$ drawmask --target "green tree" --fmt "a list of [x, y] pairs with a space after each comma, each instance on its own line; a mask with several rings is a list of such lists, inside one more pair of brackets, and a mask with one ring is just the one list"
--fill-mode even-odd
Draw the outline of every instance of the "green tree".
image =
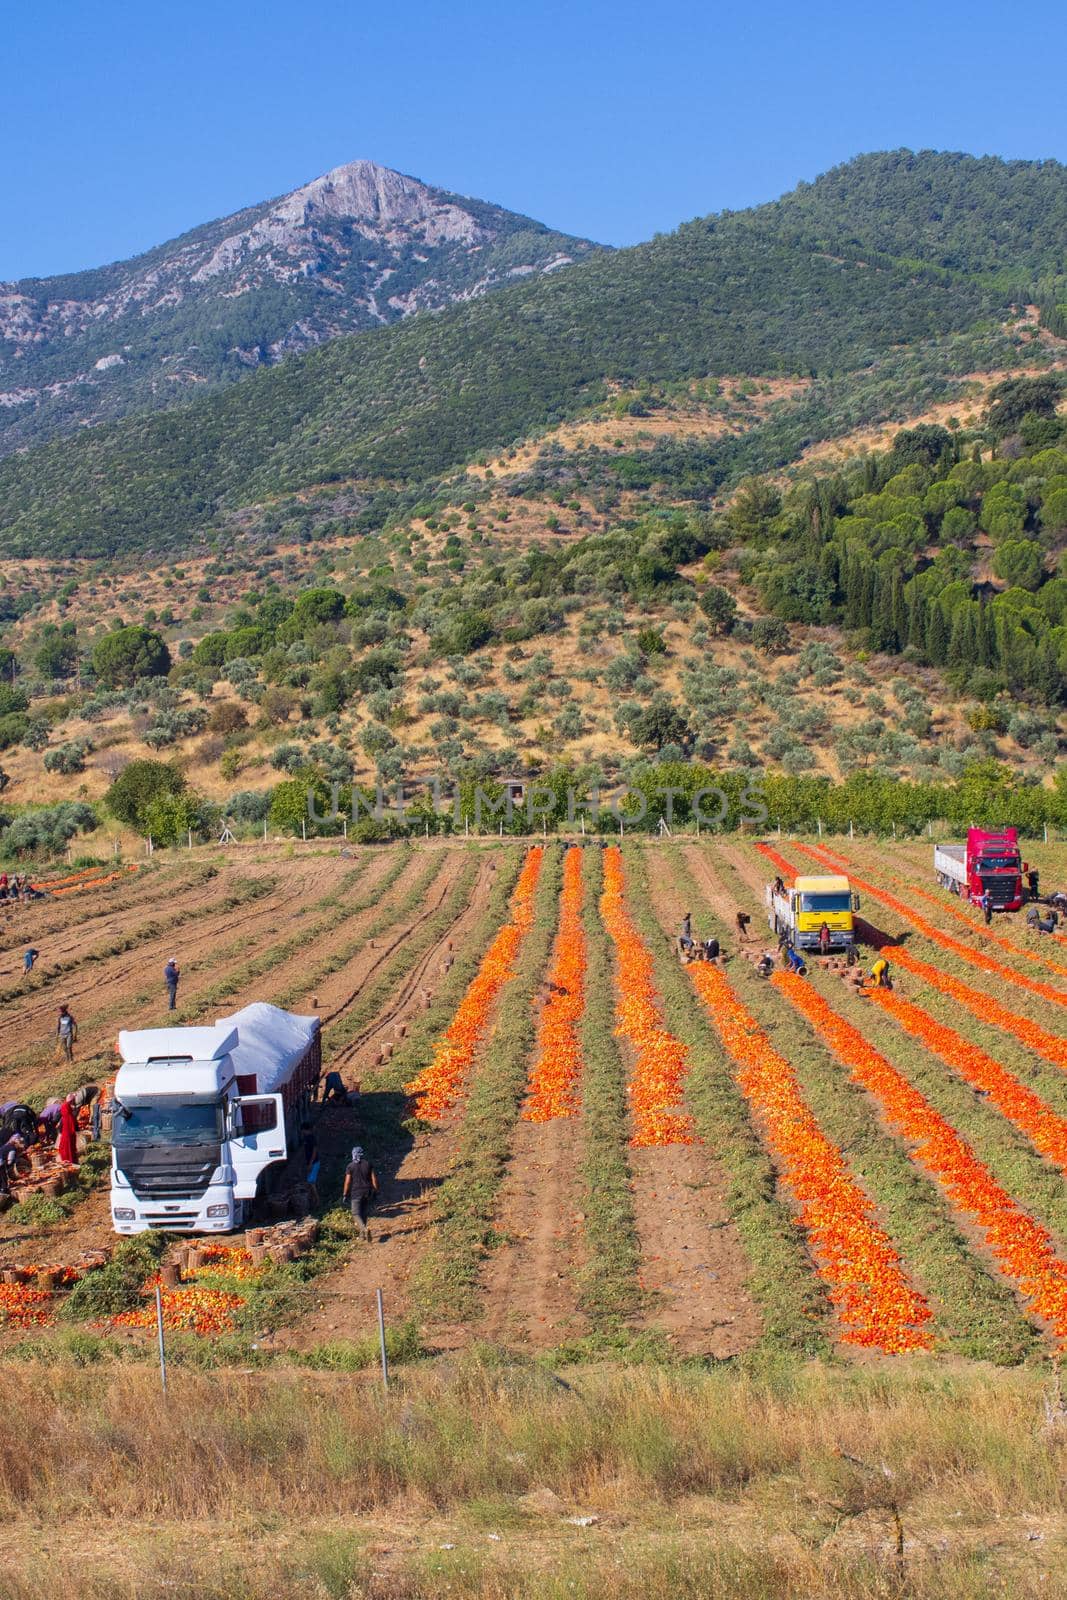
[[782, 503], [781, 494], [775, 485], [759, 478], [751, 478], [740, 487], [727, 513], [729, 524], [740, 539], [747, 541], [757, 539], [766, 532], [770, 523], [781, 513]]
[[226, 632], [217, 631], [206, 634], [198, 641], [193, 650], [192, 659], [196, 665], [213, 668], [221, 668], [226, 658], [226, 649], [229, 636]]
[[701, 597], [698, 602], [702, 612], [712, 626], [712, 634], [728, 634], [734, 625], [734, 619], [737, 615], [737, 603], [729, 589], [725, 589], [719, 584], [709, 584], [706, 589], [701, 589]]
[[197, 831], [199, 827], [199, 800], [189, 790], [174, 793], [159, 793], [145, 805], [141, 819], [141, 831], [152, 838], [153, 843], [167, 846], [185, 842], [190, 831]]
[[146, 758], [131, 762], [115, 780], [104, 796], [104, 807], [117, 819], [143, 832], [143, 824], [147, 809], [155, 799], [181, 794], [185, 786], [185, 780], [179, 771], [170, 764]]
[[140, 625], [133, 625], [120, 628], [98, 640], [92, 650], [92, 666], [99, 680], [107, 687], [129, 687], [140, 678], [164, 676], [170, 671], [171, 660], [168, 648], [159, 633]]
[[488, 615], [479, 611], [464, 611], [456, 617], [440, 641], [442, 654], [465, 656], [474, 652], [486, 645], [493, 636], [492, 622]]
[[643, 710], [635, 719], [631, 727], [635, 744], [659, 750], [670, 743], [686, 749], [692, 738], [692, 732], [682, 713], [667, 700], [655, 702]]
[[1019, 431], [1024, 419], [1029, 413], [1042, 418], [1054, 416], [1062, 391], [1062, 385], [1058, 375], [1005, 380], [992, 390], [986, 414], [986, 424], [997, 439]]
[[42, 631], [42, 638], [34, 657], [34, 666], [45, 678], [64, 679], [73, 675], [77, 668], [79, 656], [75, 625], [69, 621], [57, 626], [48, 623]]
[[305, 590], [298, 595], [292, 609], [291, 624], [300, 632], [307, 631], [311, 626], [338, 621], [345, 613], [345, 596], [337, 589], [326, 587]]
[[1031, 591], [1039, 587], [1044, 573], [1042, 548], [1036, 541], [1027, 539], [1009, 539], [999, 546], [994, 555], [993, 562], [994, 573], [1010, 587], [1016, 587]]

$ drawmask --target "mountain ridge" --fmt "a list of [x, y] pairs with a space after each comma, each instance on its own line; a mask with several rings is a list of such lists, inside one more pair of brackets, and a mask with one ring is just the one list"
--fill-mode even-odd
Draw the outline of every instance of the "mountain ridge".
[[85, 425], [143, 409], [164, 408], [193, 390], [225, 383], [341, 334], [389, 324], [415, 312], [473, 298], [517, 277], [559, 269], [594, 248], [590, 241], [572, 238], [489, 202], [467, 199], [365, 159], [341, 165], [290, 192], [196, 227], [130, 259], [76, 273], [0, 284], [0, 453]]

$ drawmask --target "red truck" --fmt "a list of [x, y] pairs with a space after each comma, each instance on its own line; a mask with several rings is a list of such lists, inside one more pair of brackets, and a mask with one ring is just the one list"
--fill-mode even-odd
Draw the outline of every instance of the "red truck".
[[934, 872], [941, 886], [977, 905], [981, 903], [983, 893], [988, 890], [993, 910], [1016, 911], [1023, 905], [1023, 866], [1020, 857], [1016, 828], [989, 830], [973, 827], [967, 830], [966, 844], [943, 844], [934, 846]]

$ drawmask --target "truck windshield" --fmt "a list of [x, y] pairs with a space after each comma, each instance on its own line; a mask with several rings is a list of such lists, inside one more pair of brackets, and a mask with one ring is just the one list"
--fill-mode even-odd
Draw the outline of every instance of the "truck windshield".
[[800, 897], [802, 913], [824, 914], [846, 912], [851, 910], [851, 897], [847, 891], [835, 893], [802, 893]]
[[984, 854], [979, 858], [979, 871], [1018, 870], [1020, 866], [1020, 859], [1018, 855], [1003, 855], [997, 856]]
[[210, 1144], [220, 1142], [222, 1127], [222, 1106], [216, 1101], [179, 1102], [172, 1099], [153, 1102], [123, 1102], [127, 1115], [116, 1111], [113, 1121], [113, 1144], [127, 1147], [160, 1144]]

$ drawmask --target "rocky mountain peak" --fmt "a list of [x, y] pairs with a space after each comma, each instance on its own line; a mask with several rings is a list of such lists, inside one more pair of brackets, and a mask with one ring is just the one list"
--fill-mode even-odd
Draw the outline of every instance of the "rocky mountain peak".
[[35, 439], [137, 408], [169, 405], [191, 386], [236, 381], [252, 367], [273, 362], [326, 340], [473, 297], [530, 273], [554, 271], [592, 248], [589, 242], [560, 235], [500, 208], [452, 195], [362, 158], [342, 165], [282, 196], [198, 228], [127, 262], [59, 279], [0, 285], [0, 455]]

